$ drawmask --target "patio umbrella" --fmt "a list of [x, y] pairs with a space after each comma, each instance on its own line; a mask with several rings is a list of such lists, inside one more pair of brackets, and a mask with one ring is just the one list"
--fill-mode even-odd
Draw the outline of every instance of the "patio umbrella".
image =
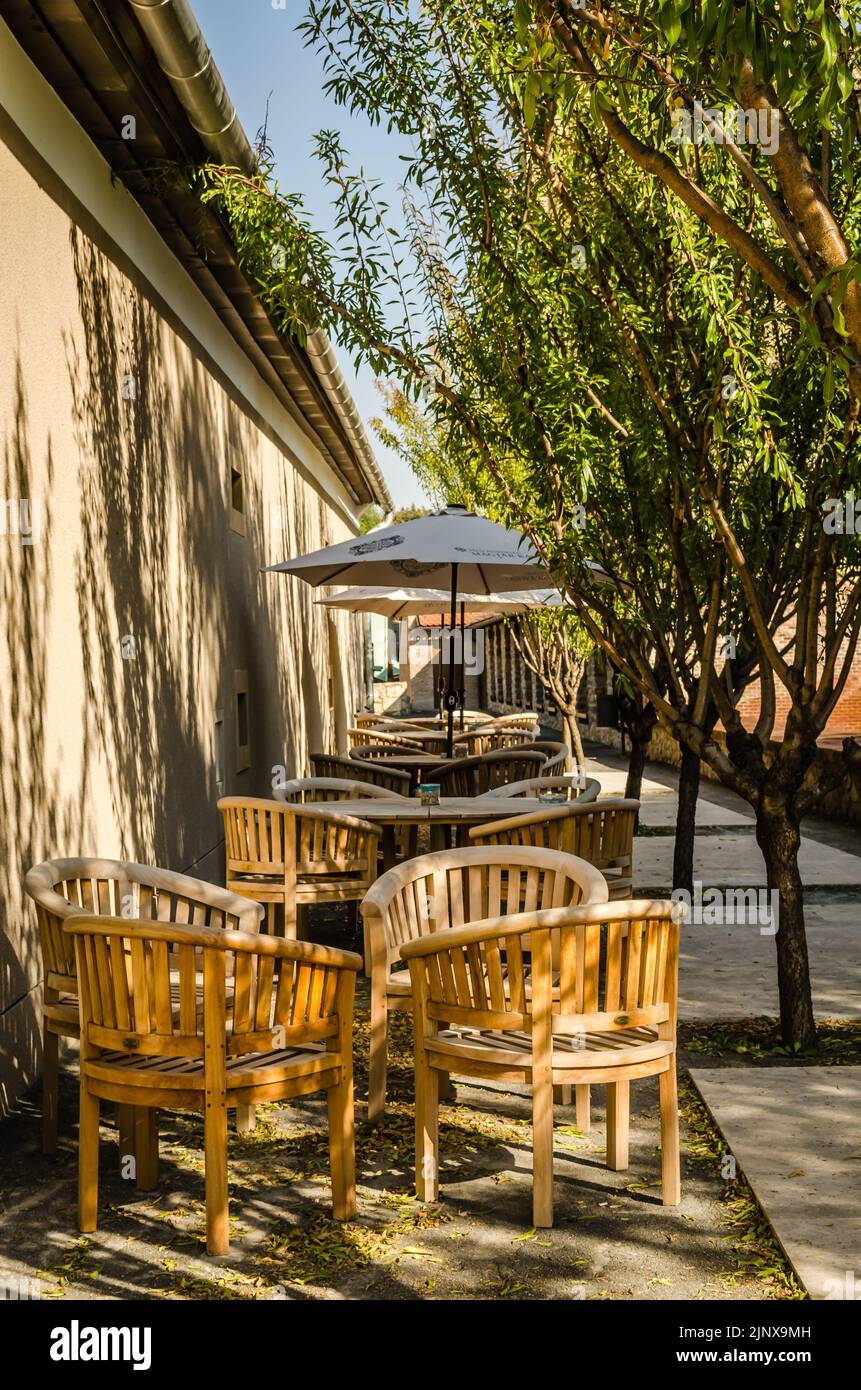
[[[452, 630], [456, 625], [458, 588], [476, 595], [502, 594], [551, 577], [525, 536], [467, 511], [462, 505], [448, 505], [443, 511], [384, 528], [266, 568], [271, 571], [293, 574], [313, 585], [340, 584], [391, 586], [407, 585], [427, 589], [449, 581]], [[454, 712], [459, 700], [454, 685], [454, 644], [450, 641], [448, 678], [444, 701], [448, 716], [447, 755], [453, 756]]]

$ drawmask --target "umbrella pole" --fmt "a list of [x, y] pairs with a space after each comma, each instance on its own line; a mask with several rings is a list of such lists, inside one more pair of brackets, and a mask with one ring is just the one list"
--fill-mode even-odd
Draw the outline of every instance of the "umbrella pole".
[[461, 601], [460, 610], [461, 650], [461, 687], [459, 693], [460, 715], [460, 730], [463, 731], [465, 723], [464, 717], [465, 699], [465, 603]]
[[454, 686], [454, 638], [457, 622], [457, 592], [458, 566], [455, 562], [452, 566], [451, 612], [450, 619], [448, 684], [446, 699], [448, 720], [447, 725], [447, 756], [450, 760], [453, 756], [454, 718], [454, 709], [457, 703], [457, 697]]

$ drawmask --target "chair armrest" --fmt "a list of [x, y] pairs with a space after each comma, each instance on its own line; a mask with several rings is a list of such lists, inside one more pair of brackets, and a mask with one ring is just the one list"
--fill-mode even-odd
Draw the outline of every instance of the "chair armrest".
[[303, 942], [245, 932], [174, 923], [164, 924], [147, 920], [126, 919], [82, 913], [64, 924], [64, 930], [73, 935], [95, 932], [106, 937], [127, 937], [132, 929], [146, 939], [179, 946], [188, 945], [197, 948], [273, 957], [305, 962], [330, 968], [358, 971], [362, 966], [362, 958], [355, 953], [310, 942]]

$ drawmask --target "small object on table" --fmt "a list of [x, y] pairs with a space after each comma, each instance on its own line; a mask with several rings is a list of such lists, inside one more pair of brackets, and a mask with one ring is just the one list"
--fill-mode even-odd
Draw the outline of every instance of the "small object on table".
[[440, 803], [440, 784], [436, 783], [421, 783], [418, 787], [418, 791], [422, 805], [427, 806], [438, 806]]

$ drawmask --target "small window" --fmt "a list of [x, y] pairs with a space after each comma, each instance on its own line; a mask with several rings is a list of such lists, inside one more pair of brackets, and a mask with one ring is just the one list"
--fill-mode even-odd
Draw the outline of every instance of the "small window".
[[243, 536], [246, 534], [245, 507], [244, 478], [240, 471], [232, 466], [231, 475], [230, 522], [230, 526], [233, 531]]
[[250, 728], [247, 672], [237, 671], [234, 676], [236, 733], [236, 771], [241, 772], [250, 768]]

